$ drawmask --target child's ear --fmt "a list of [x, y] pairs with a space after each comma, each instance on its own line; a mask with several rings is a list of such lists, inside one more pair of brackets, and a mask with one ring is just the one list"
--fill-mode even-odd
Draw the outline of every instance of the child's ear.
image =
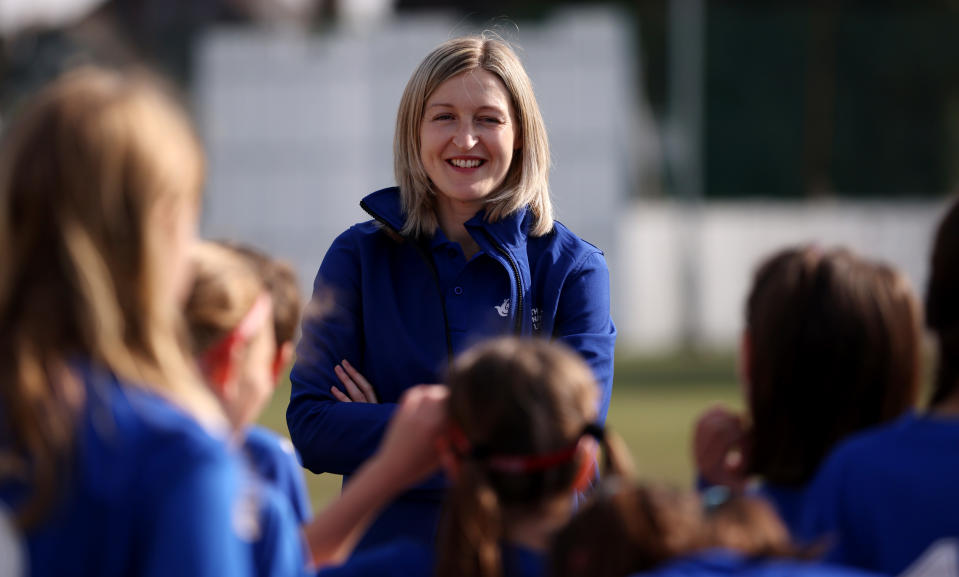
[[459, 477], [461, 466], [459, 460], [453, 451], [447, 438], [443, 436], [436, 441], [436, 448], [438, 452], [441, 466], [450, 480], [455, 482]]
[[580, 492], [585, 491], [596, 476], [598, 445], [594, 438], [584, 436], [579, 442], [577, 449], [579, 463], [579, 467], [573, 483], [573, 489]]
[[235, 383], [238, 370], [238, 365], [241, 358], [240, 350], [242, 342], [231, 335], [224, 341], [206, 353], [201, 361], [208, 381], [211, 387], [219, 397], [224, 398], [231, 393]]
[[276, 353], [273, 366], [274, 382], [278, 385], [282, 373], [289, 365], [292, 360], [294, 352], [294, 347], [292, 341], [285, 341], [279, 348]]

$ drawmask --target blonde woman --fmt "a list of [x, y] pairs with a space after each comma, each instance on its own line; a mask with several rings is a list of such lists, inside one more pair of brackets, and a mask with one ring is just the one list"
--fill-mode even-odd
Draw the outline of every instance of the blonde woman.
[[[491, 37], [473, 36], [449, 40], [432, 51], [415, 70], [406, 87], [398, 111], [394, 147], [394, 168], [398, 186], [377, 191], [360, 202], [373, 219], [350, 228], [336, 239], [321, 264], [315, 287], [314, 302], [333, 304], [321, 315], [307, 316], [291, 379], [293, 387], [287, 416], [292, 438], [309, 470], [349, 475], [374, 451], [400, 394], [414, 384], [436, 382], [454, 355], [483, 338], [501, 335], [537, 336], [564, 341], [587, 361], [599, 383], [598, 418], [604, 420], [611, 392], [615, 328], [610, 317], [608, 273], [603, 253], [554, 220], [548, 187], [549, 153], [546, 132], [530, 82], [519, 59], [505, 42]], [[366, 547], [404, 535], [432, 541], [445, 481], [436, 478], [398, 498], [373, 526], [361, 546]]]
[[188, 253], [194, 237], [203, 172], [202, 154], [190, 127], [175, 105], [148, 80], [91, 69], [72, 72], [40, 93], [13, 124], [0, 153], [0, 313], [0, 502], [12, 510], [25, 541], [30, 574], [89, 576], [139, 575], [246, 576], [251, 572], [249, 551], [234, 530], [237, 470], [223, 440], [226, 421], [214, 398], [204, 389], [180, 340], [180, 299], [188, 287]]

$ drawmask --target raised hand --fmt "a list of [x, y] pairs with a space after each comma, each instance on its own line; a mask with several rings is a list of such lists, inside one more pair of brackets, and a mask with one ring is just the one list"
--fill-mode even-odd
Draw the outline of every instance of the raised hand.
[[440, 440], [445, 433], [447, 424], [447, 410], [448, 388], [443, 385], [418, 385], [405, 392], [385, 434], [382, 442], [374, 458], [380, 461], [390, 472], [394, 482], [405, 484], [413, 484], [425, 478], [438, 468], [440, 459], [438, 448]]
[[743, 418], [740, 414], [722, 405], [714, 405], [701, 414], [694, 425], [693, 452], [695, 467], [704, 480], [711, 484], [724, 485], [737, 490], [743, 489], [747, 482], [748, 458], [745, 446], [746, 433]]

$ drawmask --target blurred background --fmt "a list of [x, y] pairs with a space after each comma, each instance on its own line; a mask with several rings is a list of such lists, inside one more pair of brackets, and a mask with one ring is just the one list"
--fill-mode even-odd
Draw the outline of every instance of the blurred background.
[[[846, 246], [901, 267], [922, 293], [932, 230], [959, 178], [959, 0], [761, 1], [741, 0], [646, 0], [594, 2], [510, 0], [0, 0], [0, 127], [32, 91], [64, 69], [86, 62], [154, 68], [172, 80], [192, 113], [210, 156], [203, 235], [250, 242], [296, 265], [306, 292], [329, 242], [350, 224], [367, 219], [357, 202], [367, 193], [392, 184], [392, 139], [396, 108], [409, 74], [432, 47], [453, 36], [489, 29], [513, 43], [531, 75], [550, 135], [554, 163], [551, 182], [559, 220], [607, 253], [613, 285], [613, 315], [620, 332], [611, 424], [626, 436], [644, 475], [690, 484], [689, 436], [692, 417], [712, 401], [739, 404], [735, 357], [745, 295], [758, 259], [785, 245], [803, 242]], [[265, 415], [263, 422], [285, 433], [286, 383]], [[334, 495], [339, 478], [309, 476], [316, 505]]]

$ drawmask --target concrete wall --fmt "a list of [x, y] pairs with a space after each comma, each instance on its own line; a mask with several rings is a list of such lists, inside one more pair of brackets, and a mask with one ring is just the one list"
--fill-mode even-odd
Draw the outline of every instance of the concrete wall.
[[795, 203], [730, 202], [685, 207], [674, 203], [637, 203], [619, 221], [621, 257], [615, 264], [618, 269], [614, 316], [620, 329], [622, 348], [650, 352], [673, 348], [690, 338], [694, 344], [710, 347], [733, 347], [742, 328], [744, 302], [756, 266], [764, 257], [781, 248], [798, 243], [816, 243], [824, 247], [846, 245], [862, 254], [889, 262], [904, 271], [921, 296], [927, 277], [930, 246], [937, 222], [946, 206], [945, 201], [924, 203], [855, 202], [799, 204]]

